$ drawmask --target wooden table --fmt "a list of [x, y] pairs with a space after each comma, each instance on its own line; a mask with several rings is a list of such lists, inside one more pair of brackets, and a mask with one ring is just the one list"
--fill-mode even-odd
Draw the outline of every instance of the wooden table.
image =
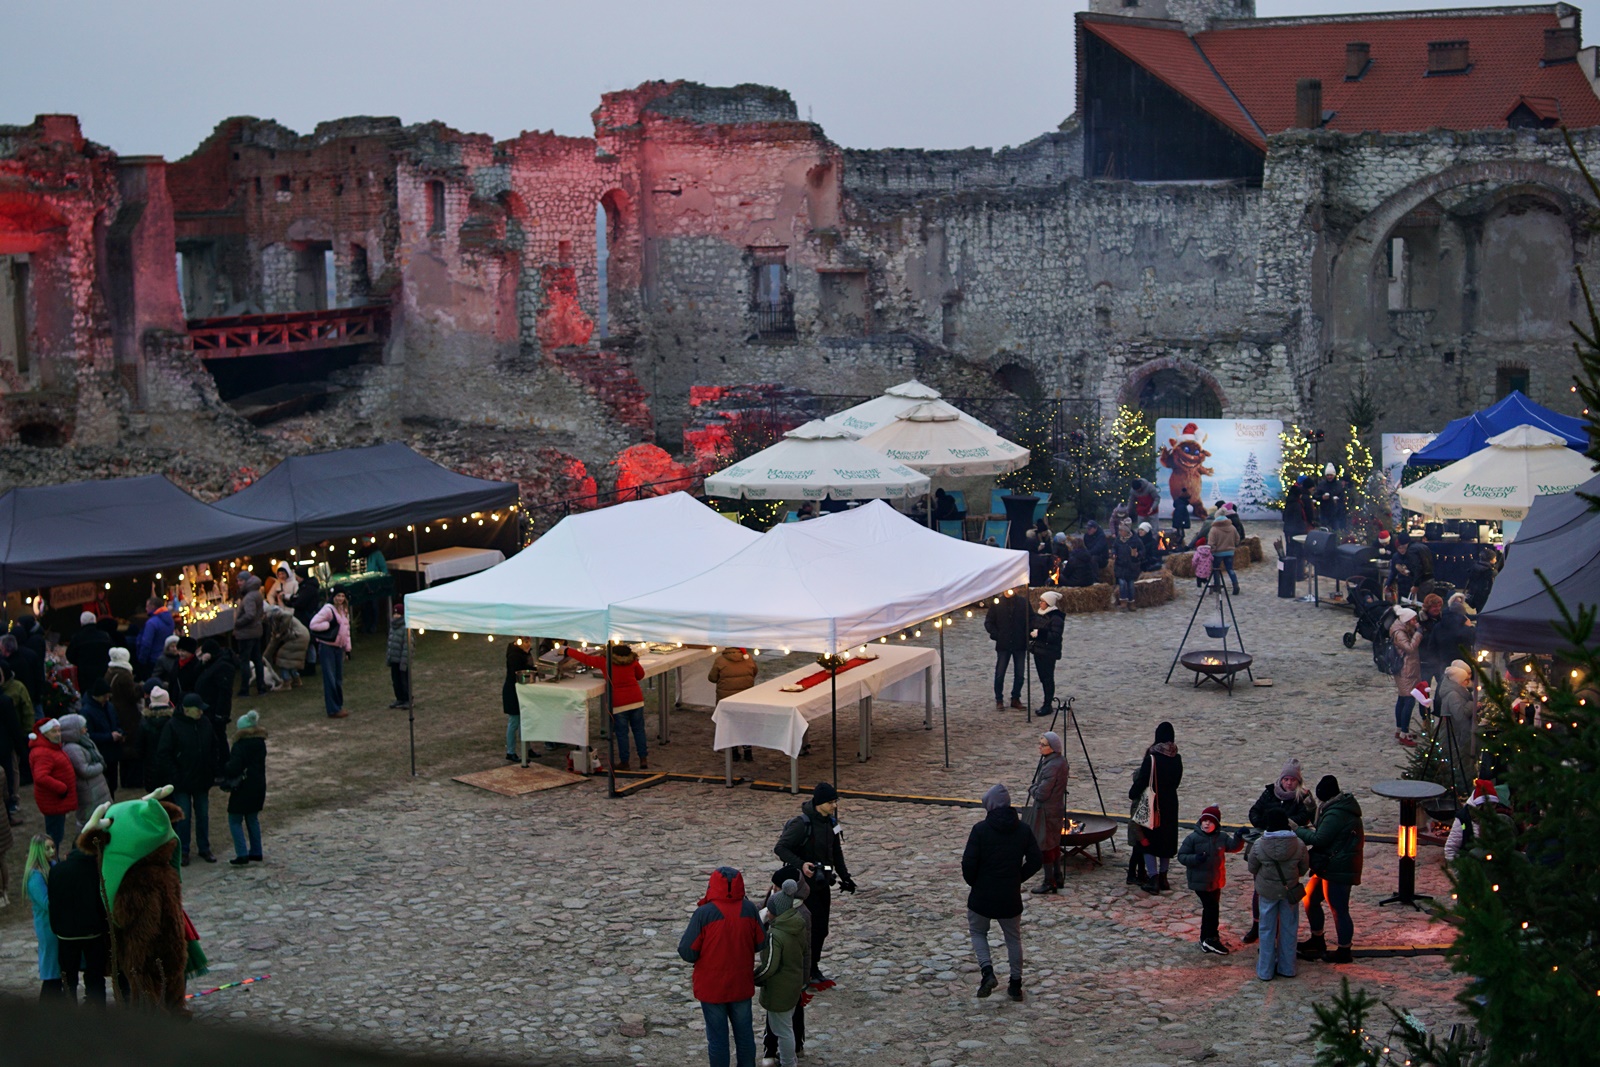
[[1400, 823], [1397, 834], [1399, 857], [1399, 884], [1397, 893], [1379, 902], [1380, 907], [1394, 902], [1410, 906], [1420, 911], [1419, 900], [1433, 901], [1433, 896], [1415, 894], [1415, 876], [1417, 837], [1416, 814], [1420, 803], [1446, 793], [1446, 787], [1430, 781], [1398, 780], [1384, 780], [1372, 784], [1372, 791], [1379, 796], [1399, 800], [1401, 805]]
[[[798, 792], [798, 759], [810, 722], [829, 716], [833, 707], [833, 690], [827, 680], [804, 691], [786, 692], [782, 690], [823, 669], [811, 664], [762, 683], [719, 702], [712, 716], [715, 727], [714, 748], [725, 752], [725, 782], [732, 786], [732, 751], [735, 746], [758, 746], [783, 752], [791, 759], [791, 792]], [[905, 646], [871, 645], [868, 652], [879, 659], [837, 675], [837, 697], [840, 707], [855, 703], [859, 719], [858, 762], [870, 760], [873, 698], [924, 703], [924, 729], [932, 729], [933, 700], [939, 685], [939, 655], [937, 650]]]

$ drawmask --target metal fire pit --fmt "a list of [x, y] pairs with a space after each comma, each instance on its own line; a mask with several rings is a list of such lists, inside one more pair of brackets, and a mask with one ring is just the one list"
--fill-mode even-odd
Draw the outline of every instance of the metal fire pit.
[[[1115, 835], [1117, 825], [1111, 819], [1097, 816], [1087, 816], [1073, 826], [1071, 821], [1063, 828], [1061, 843], [1063, 860], [1075, 855], [1083, 855], [1097, 866], [1101, 864], [1100, 844]], [[1095, 850], [1094, 856], [1089, 856], [1086, 850], [1092, 846]]]
[[1254, 658], [1245, 652], [1212, 649], [1186, 652], [1180, 657], [1180, 663], [1195, 674], [1195, 687], [1199, 686], [1204, 680], [1210, 680], [1226, 688], [1230, 695], [1233, 691], [1235, 676], [1242, 671], [1248, 673]]

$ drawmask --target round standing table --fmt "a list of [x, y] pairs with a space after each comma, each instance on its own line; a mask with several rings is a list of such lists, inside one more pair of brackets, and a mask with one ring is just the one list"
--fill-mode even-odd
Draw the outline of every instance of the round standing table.
[[1380, 906], [1397, 902], [1421, 910], [1418, 900], [1432, 901], [1432, 896], [1415, 894], [1415, 876], [1417, 841], [1417, 811], [1420, 803], [1437, 797], [1446, 792], [1446, 787], [1430, 781], [1396, 780], [1385, 780], [1374, 783], [1371, 788], [1376, 795], [1401, 801], [1400, 822], [1397, 835], [1397, 847], [1399, 858], [1399, 884], [1397, 893], [1379, 902]]

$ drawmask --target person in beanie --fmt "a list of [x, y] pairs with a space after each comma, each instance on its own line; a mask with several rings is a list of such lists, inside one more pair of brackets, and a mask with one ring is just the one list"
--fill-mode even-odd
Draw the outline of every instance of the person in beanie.
[[999, 984], [992, 966], [988, 934], [992, 922], [998, 922], [1007, 948], [1009, 971], [1008, 997], [1018, 1002], [1023, 999], [1022, 983], [1023, 955], [1020, 936], [1021, 885], [1044, 865], [1039, 847], [1031, 829], [1022, 825], [1004, 784], [995, 784], [983, 796], [986, 818], [972, 827], [961, 860], [963, 880], [971, 887], [967, 899], [968, 928], [981, 973], [977, 996], [986, 999]]
[[1445, 863], [1453, 862], [1466, 850], [1471, 849], [1478, 832], [1477, 828], [1485, 818], [1498, 812], [1500, 803], [1495, 784], [1489, 779], [1475, 779], [1471, 798], [1456, 813], [1443, 848]]
[[216, 863], [209, 840], [209, 792], [214, 783], [216, 747], [212, 727], [204, 720], [208, 713], [207, 705], [196, 693], [183, 697], [181, 713], [172, 717], [160, 739], [157, 758], [160, 765], [170, 771], [170, 784], [175, 788], [170, 800], [183, 811], [181, 842], [182, 866], [189, 866], [191, 836], [201, 858], [208, 863]]
[[1065, 802], [1069, 780], [1069, 767], [1064, 755], [1062, 738], [1054, 730], [1041, 735], [1038, 747], [1040, 760], [1029, 793], [1034, 812], [1031, 828], [1040, 847], [1044, 873], [1041, 885], [1031, 890], [1035, 894], [1054, 894], [1062, 887], [1064, 872], [1061, 859], [1061, 838], [1065, 825]]
[[233, 682], [239, 666], [233, 653], [214, 640], [208, 639], [200, 645], [200, 659], [204, 665], [193, 690], [186, 691], [185, 696], [196, 695], [203, 706], [213, 734], [216, 763], [226, 758], [227, 745], [226, 738], [227, 728], [232, 722]]
[[78, 709], [78, 714], [83, 718], [85, 732], [103, 758], [105, 784], [112, 793], [117, 787], [117, 764], [120, 759], [123, 736], [115, 709], [111, 705], [111, 687], [106, 678], [102, 677], [89, 683]]
[[263, 861], [261, 833], [258, 816], [264, 806], [266, 786], [266, 729], [259, 725], [259, 713], [253, 709], [238, 718], [236, 737], [228, 760], [222, 771], [224, 786], [229, 792], [227, 819], [236, 857], [229, 862], [233, 867]]
[[162, 737], [170, 722], [174, 710], [169, 693], [162, 687], [156, 686], [151, 689], [146, 710], [140, 726], [140, 749], [146, 755], [142, 762], [143, 787], [146, 793], [173, 782], [174, 772], [172, 768], [164, 765], [157, 756]]
[[391, 682], [395, 700], [389, 705], [390, 709], [407, 707], [411, 701], [409, 675], [410, 660], [403, 600], [396, 600], [393, 606], [387, 641], [386, 661], [390, 671]]
[[108, 774], [108, 784], [113, 788], [137, 788], [142, 781], [141, 752], [139, 734], [142, 716], [143, 690], [134, 677], [130, 654], [124, 647], [111, 648], [105, 677], [110, 688], [110, 703], [121, 738], [120, 743], [120, 762], [114, 776]]
[[57, 719], [41, 719], [29, 737], [28, 763], [32, 772], [35, 802], [44, 818], [45, 831], [58, 851], [65, 833], [65, 815], [76, 810], [77, 798], [75, 774], [71, 761], [62, 748], [60, 724]]
[[796, 1067], [796, 1036], [791, 1022], [804, 994], [809, 951], [805, 921], [797, 907], [801, 882], [791, 879], [785, 881], [778, 892], [770, 896], [764, 911], [771, 917], [754, 981], [761, 987], [760, 1004], [766, 1010], [768, 1030], [776, 1037], [779, 1064], [783, 1067]]
[[106, 999], [106, 980], [110, 960], [110, 931], [102, 888], [99, 861], [79, 847], [73, 847], [69, 855], [50, 870], [47, 883], [49, 923], [58, 943], [59, 962], [64, 996], [76, 1004], [78, 977], [81, 972], [84, 980], [84, 1003], [104, 1009]]
[[1203, 809], [1195, 830], [1186, 837], [1177, 854], [1177, 861], [1187, 868], [1186, 877], [1188, 887], [1195, 892], [1202, 905], [1200, 944], [1202, 952], [1225, 955], [1230, 952], [1219, 935], [1219, 910], [1221, 891], [1226, 885], [1226, 853], [1242, 851], [1244, 845], [1242, 832], [1236, 832], [1231, 839], [1221, 830], [1221, 814], [1219, 806], [1211, 805]]
[[[806, 901], [809, 896], [809, 884], [798, 868], [785, 865], [773, 873], [771, 885], [760, 912], [763, 924], [769, 926], [772, 918], [769, 906], [775, 896], [784, 892], [784, 883], [793, 882], [796, 887], [792, 909], [801, 916], [804, 928], [802, 944], [804, 948], [803, 977], [811, 974], [810, 955], [812, 920]], [[791, 1020], [796, 1056], [804, 1055], [805, 1039], [804, 1008], [812, 997], [812, 993], [803, 990]], [[769, 1021], [763, 1036], [763, 1067], [775, 1067], [779, 1057], [778, 1036], [773, 1030]]]
[[48, 887], [55, 847], [45, 835], [34, 835], [30, 842], [22, 873], [25, 894], [30, 905], [37, 945], [37, 967], [40, 983], [40, 1002], [64, 996], [59, 959], [59, 943], [50, 924]]
[[1029, 649], [1033, 655], [1035, 669], [1041, 681], [1042, 704], [1034, 713], [1038, 717], [1050, 716], [1055, 689], [1055, 671], [1057, 663], [1061, 657], [1064, 626], [1064, 615], [1058, 607], [1062, 594], [1052, 590], [1041, 594], [1039, 606], [1032, 620], [1032, 628], [1029, 632]]
[[[1261, 830], [1266, 830], [1268, 814], [1274, 810], [1282, 810], [1291, 828], [1311, 824], [1315, 815], [1315, 803], [1310, 790], [1304, 786], [1301, 765], [1299, 759], [1291, 758], [1284, 765], [1277, 781], [1268, 784], [1250, 809], [1248, 817], [1252, 826]], [[1252, 925], [1242, 940], [1247, 944], [1254, 943], [1259, 935], [1259, 897], [1252, 893]]]
[[110, 635], [98, 625], [98, 618], [93, 611], [83, 611], [80, 616], [80, 625], [67, 644], [66, 655], [67, 661], [77, 668], [80, 687], [86, 685], [92, 679], [105, 677], [112, 648]]
[[[1313, 877], [1307, 888], [1306, 898], [1310, 937], [1298, 946], [1299, 957], [1310, 960], [1320, 956], [1324, 961], [1337, 964], [1350, 962], [1354, 928], [1349, 909], [1351, 888], [1360, 883], [1364, 859], [1364, 831], [1361, 808], [1353, 796], [1342, 790], [1335, 775], [1325, 775], [1314, 790], [1319, 804], [1314, 827], [1298, 827], [1294, 832], [1310, 849], [1310, 867]], [[1338, 948], [1328, 952], [1324, 936], [1323, 900], [1333, 910]]]
[[1263, 818], [1264, 834], [1249, 846], [1246, 855], [1247, 866], [1254, 879], [1254, 899], [1259, 900], [1261, 936], [1256, 969], [1259, 980], [1267, 981], [1278, 975], [1292, 978], [1296, 973], [1296, 942], [1299, 913], [1299, 896], [1305, 891], [1300, 881], [1310, 870], [1309, 852], [1290, 827], [1291, 819], [1280, 806], [1266, 809]]
[[88, 733], [83, 715], [63, 715], [59, 721], [63, 749], [73, 766], [78, 803], [76, 811], [79, 827], [87, 825], [90, 815], [99, 804], [111, 802], [111, 793], [106, 780], [106, 760]]
[[1324, 466], [1323, 478], [1315, 487], [1316, 504], [1323, 524], [1337, 535], [1342, 534], [1346, 526], [1345, 488], [1342, 481], [1338, 478], [1336, 467], [1332, 462]]
[[1407, 747], [1415, 747], [1416, 741], [1409, 736], [1410, 721], [1416, 702], [1413, 692], [1421, 681], [1420, 650], [1422, 637], [1416, 612], [1409, 608], [1397, 608], [1389, 632], [1390, 640], [1403, 659], [1401, 669], [1393, 676], [1397, 694], [1394, 712], [1396, 741]]
[[1136, 801], [1147, 787], [1153, 791], [1152, 818], [1156, 825], [1146, 828], [1135, 828], [1143, 839], [1139, 844], [1143, 851], [1146, 878], [1142, 888], [1151, 895], [1169, 889], [1167, 877], [1170, 862], [1178, 847], [1177, 830], [1180, 818], [1177, 791], [1183, 777], [1183, 763], [1175, 742], [1175, 730], [1169, 722], [1162, 722], [1156, 728], [1152, 745], [1147, 748], [1128, 793], [1129, 801]]
[[1218, 517], [1212, 522], [1207, 531], [1207, 543], [1210, 547], [1215, 565], [1221, 567], [1230, 581], [1232, 595], [1240, 595], [1240, 589], [1234, 565], [1235, 554], [1240, 540], [1238, 533], [1226, 514], [1219, 513]]
[[751, 1010], [754, 987], [752, 964], [755, 954], [768, 938], [754, 904], [746, 899], [742, 874], [732, 867], [717, 867], [709, 876], [708, 886], [678, 943], [678, 955], [693, 966], [692, 995], [702, 1005], [710, 1067], [729, 1067], [729, 1031], [731, 1027], [738, 1067], [755, 1067], [755, 1047]]
[[996, 709], [1005, 707], [1003, 697], [1006, 674], [1009, 665], [1013, 673], [1010, 706], [1015, 709], [1023, 709], [1021, 696], [1024, 685], [1025, 657], [1028, 646], [1029, 614], [1026, 596], [1016, 596], [1012, 590], [1006, 590], [1004, 594], [994, 599], [986, 611], [984, 626], [995, 647], [994, 693]]
[[1117, 587], [1117, 598], [1119, 603], [1125, 603], [1127, 612], [1137, 610], [1134, 601], [1134, 584], [1141, 572], [1144, 555], [1144, 546], [1142, 541], [1135, 537], [1130, 523], [1124, 522], [1117, 527], [1117, 539], [1111, 546], [1114, 565], [1113, 572]]
[[261, 592], [262, 582], [258, 576], [248, 572], [239, 577], [240, 599], [235, 610], [233, 636], [238, 652], [241, 685], [237, 696], [248, 696], [252, 676], [255, 682], [258, 696], [268, 692], [264, 670], [263, 647], [265, 600]]
[[812, 915], [811, 964], [810, 985], [818, 990], [830, 988], [835, 984], [819, 968], [829, 928], [831, 912], [831, 887], [836, 881], [842, 891], [853, 894], [857, 888], [850, 875], [842, 850], [842, 832], [838, 820], [838, 792], [830, 782], [819, 782], [811, 799], [802, 803], [801, 813], [786, 822], [773, 851], [783, 864], [797, 867], [809, 884], [808, 906]]
[[648, 769], [647, 736], [644, 715], [644, 698], [641, 684], [644, 677], [644, 669], [632, 647], [621, 641], [611, 643], [609, 654], [594, 655], [567, 647], [566, 655], [599, 671], [609, 679], [611, 688], [612, 726], [617, 747], [616, 770], [629, 770], [629, 747], [628, 734], [631, 729], [638, 755], [640, 770]]

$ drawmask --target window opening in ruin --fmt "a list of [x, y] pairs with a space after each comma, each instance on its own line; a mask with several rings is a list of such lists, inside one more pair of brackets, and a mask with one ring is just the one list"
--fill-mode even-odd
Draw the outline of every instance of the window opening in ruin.
[[1044, 394], [1037, 377], [1031, 369], [1020, 364], [1008, 363], [996, 369], [991, 376], [998, 387], [1019, 397], [1031, 400], [1039, 398]]
[[19, 377], [30, 373], [31, 363], [28, 342], [29, 335], [27, 323], [28, 317], [30, 277], [28, 259], [23, 256], [0, 256], [0, 361], [13, 364]]
[[959, 338], [959, 328], [958, 303], [954, 301], [945, 301], [941, 309], [941, 343], [947, 348], [954, 347]]
[[597, 272], [597, 331], [600, 338], [609, 337], [608, 263], [609, 255], [609, 234], [610, 222], [606, 205], [603, 201], [596, 204], [595, 225]]
[[836, 271], [819, 273], [821, 326], [824, 332], [840, 336], [859, 336], [868, 332], [868, 279], [865, 271]]
[[338, 307], [336, 258], [330, 245], [323, 253], [323, 273], [325, 284], [324, 300], [323, 307], [328, 308]]
[[757, 337], [764, 340], [793, 340], [795, 335], [793, 295], [788, 285], [787, 248], [752, 248], [751, 252], [753, 276], [751, 290]]
[[363, 244], [351, 243], [349, 253], [349, 297], [351, 305], [358, 305], [366, 303], [370, 297], [371, 285], [369, 260], [367, 250]]
[[292, 189], [292, 178], [286, 175], [282, 175], [277, 178], [277, 190], [281, 192], [290, 192]]
[[433, 235], [439, 235], [444, 233], [446, 224], [446, 211], [445, 188], [443, 181], [435, 180], [428, 182], [428, 234]]
[[295, 311], [323, 310], [333, 305], [330, 296], [333, 292], [333, 274], [331, 244], [327, 242], [306, 242], [295, 247]]
[[572, 242], [569, 240], [559, 240], [558, 243], [557, 253], [558, 265], [562, 267], [570, 266], [572, 261]]
[[1138, 394], [1138, 407], [1152, 423], [1159, 418], [1222, 418], [1222, 407], [1220, 399], [1213, 387], [1198, 374], [1175, 367], [1167, 367], [1156, 371], [1143, 381]]
[[1504, 399], [1513, 391], [1519, 391], [1526, 395], [1529, 393], [1530, 381], [1530, 370], [1525, 366], [1510, 364], [1497, 368], [1496, 399]]
[[216, 249], [212, 242], [185, 241], [180, 243], [177, 249], [179, 295], [187, 318], [204, 318], [216, 315], [230, 303], [231, 292], [226, 279], [219, 276], [216, 264]]
[[62, 428], [52, 424], [39, 422], [31, 422], [19, 426], [16, 431], [18, 443], [25, 446], [40, 448], [61, 448], [65, 442], [65, 435]]
[[1385, 244], [1387, 268], [1387, 306], [1389, 310], [1401, 310], [1410, 307], [1409, 277], [1410, 273], [1409, 251], [1406, 239], [1402, 237], [1393, 237]]
[[260, 176], [255, 176], [253, 180], [254, 191], [255, 195], [260, 196], [263, 191], [262, 181]]
[[188, 293], [187, 274], [184, 253], [180, 250], [175, 252], [177, 282], [179, 297], [184, 309], [185, 318], [192, 318], [196, 317], [191, 310], [188, 299]]

